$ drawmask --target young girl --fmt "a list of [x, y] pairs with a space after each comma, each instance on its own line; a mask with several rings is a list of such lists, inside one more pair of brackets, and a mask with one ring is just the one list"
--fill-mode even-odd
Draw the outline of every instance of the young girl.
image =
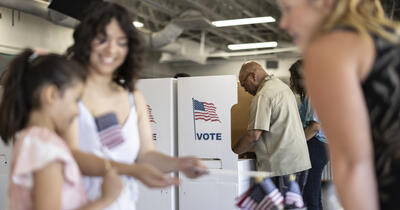
[[43, 56], [39, 56], [31, 50], [27, 49], [13, 60], [4, 78], [4, 90], [0, 107], [0, 136], [7, 145], [11, 140], [14, 144], [10, 175], [8, 210], [24, 210], [35, 209], [40, 210], [71, 209], [102, 209], [112, 203], [120, 193], [122, 186], [115, 171], [110, 168], [104, 177], [104, 181], [102, 186], [103, 194], [99, 199], [89, 203], [82, 183], [80, 171], [67, 146], [59, 135], [67, 130], [78, 113], [78, 104], [86, 78], [86, 71], [78, 64], [59, 55], [51, 54]]
[[304, 55], [304, 66], [307, 92], [322, 124], [325, 133], [329, 141], [329, 149], [334, 175], [334, 180], [344, 209], [369, 210], [381, 209], [388, 210], [399, 209], [400, 167], [400, 86], [400, 24], [386, 18], [379, 0], [277, 0], [282, 12], [280, 25], [294, 38], [294, 42], [299, 46]]

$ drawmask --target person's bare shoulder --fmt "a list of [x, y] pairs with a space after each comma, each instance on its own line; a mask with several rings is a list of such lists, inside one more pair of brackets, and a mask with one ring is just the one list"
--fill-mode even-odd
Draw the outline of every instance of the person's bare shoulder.
[[147, 105], [146, 99], [145, 98], [143, 94], [138, 90], [134, 90], [133, 93], [135, 104], [139, 110], [140, 110], [146, 107]]
[[327, 33], [316, 38], [312, 41], [306, 51], [305, 55], [309, 55], [310, 53], [314, 55], [323, 54], [329, 54], [337, 56], [341, 55], [336, 53], [352, 54], [356, 52], [360, 52], [367, 47], [372, 42], [371, 38], [367, 36], [363, 36], [355, 32], [338, 30], [333, 32]]
[[360, 79], [364, 78], [366, 74], [368, 74], [371, 66], [372, 66], [375, 54], [375, 49], [371, 37], [367, 36], [363, 36], [358, 33], [349, 31], [340, 30], [332, 32], [320, 36], [311, 42], [305, 53], [305, 65], [312, 63], [322, 62], [320, 66], [324, 66], [328, 67], [332, 65], [335, 66], [341, 66], [337, 63], [344, 63], [347, 67], [352, 66], [356, 69]]
[[133, 94], [136, 100], [144, 100], [145, 98], [143, 94], [139, 90], [135, 90], [134, 89]]

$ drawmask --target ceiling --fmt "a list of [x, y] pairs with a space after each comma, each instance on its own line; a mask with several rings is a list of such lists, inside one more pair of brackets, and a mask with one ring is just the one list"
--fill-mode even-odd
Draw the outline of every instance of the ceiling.
[[397, 0], [381, 0], [383, 6], [388, 16], [389, 17], [393, 19], [398, 20], [400, 21], [400, 2]]
[[[129, 9], [134, 15], [136, 20], [144, 24], [143, 30], [154, 32], [160, 31], [168, 25], [171, 21], [188, 20], [188, 17], [200, 17], [191, 22], [185, 22], [191, 24], [191, 27], [184, 26], [185, 30], [179, 37], [199, 43], [203, 40], [207, 46], [212, 46], [214, 52], [231, 52], [227, 47], [228, 44], [248, 43], [274, 41], [278, 41], [278, 48], [288, 49], [293, 46], [290, 38], [279, 26], [280, 13], [276, 4], [276, 0], [104, 0], [121, 4]], [[230, 27], [225, 27], [217, 28], [212, 26], [209, 21], [254, 17], [261, 16], [272, 16], [278, 21], [274, 23], [258, 24]], [[388, 16], [396, 20], [400, 20], [400, 0], [381, 0]], [[33, 1], [50, 2], [53, 0], [31, 0]]]
[[[152, 31], [159, 31], [172, 20], [180, 18], [185, 11], [196, 11], [210, 21], [265, 16], [271, 16], [276, 19], [280, 16], [275, 0], [112, 0], [129, 8], [133, 13], [137, 15], [137, 20], [144, 23], [144, 27]], [[247, 43], [273, 41], [290, 42], [290, 37], [280, 29], [277, 22], [275, 23], [247, 25], [243, 26], [217, 28], [212, 26], [204, 28], [197, 28], [186, 30], [180, 37], [187, 38], [200, 42], [203, 33], [205, 36], [205, 41], [207, 45], [215, 47], [221, 50], [227, 50], [226, 46], [229, 44]]]
[[[186, 11], [193, 10], [197, 11], [207, 19], [211, 21], [230, 19], [264, 16], [271, 16], [278, 20], [274, 23], [219, 28], [213, 27], [186, 30], [180, 37], [188, 38], [195, 41], [200, 42], [203, 33], [205, 37], [206, 44], [215, 47], [220, 50], [229, 51], [226, 47], [229, 44], [274, 41], [278, 41], [280, 47], [286, 47], [290, 45], [290, 38], [284, 31], [280, 29], [278, 24], [280, 13], [276, 4], [276, 0], [112, 0], [110, 1], [119, 3], [130, 9], [133, 13], [137, 15], [137, 20], [144, 23], [145, 28], [152, 31], [158, 31], [168, 24], [171, 20], [179, 18]], [[386, 10], [389, 17], [400, 20], [400, 2], [397, 0], [380, 0]]]

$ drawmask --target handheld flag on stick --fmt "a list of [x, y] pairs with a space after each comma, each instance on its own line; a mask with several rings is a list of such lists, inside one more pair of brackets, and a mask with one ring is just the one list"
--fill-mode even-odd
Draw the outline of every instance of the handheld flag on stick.
[[276, 188], [271, 179], [268, 178], [261, 182], [262, 183], [257, 184], [251, 188], [238, 198], [237, 206], [241, 209], [246, 210], [283, 210], [283, 197], [277, 188]]
[[290, 181], [289, 185], [289, 189], [286, 193], [285, 198], [285, 205], [287, 209], [292, 209], [303, 208], [304, 206], [303, 198], [302, 197], [298, 183], [295, 180], [295, 175], [290, 175], [289, 179]]

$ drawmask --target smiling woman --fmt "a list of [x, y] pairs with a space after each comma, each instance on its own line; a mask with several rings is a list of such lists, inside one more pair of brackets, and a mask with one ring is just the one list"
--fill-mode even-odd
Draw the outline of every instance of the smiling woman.
[[[81, 63], [91, 69], [98, 71], [103, 69], [102, 64], [105, 64], [108, 71], [112, 71], [114, 81], [131, 91], [134, 89], [134, 80], [142, 66], [144, 49], [142, 37], [132, 24], [129, 13], [123, 8], [116, 5], [114, 9], [109, 5], [103, 4], [103, 8], [92, 9], [90, 13], [75, 30], [73, 37], [75, 42], [68, 50], [68, 54]], [[108, 9], [113, 11], [108, 13], [103, 12]], [[103, 18], [93, 17], [97, 15], [102, 15]], [[109, 57], [111, 53], [116, 57]]]
[[[141, 68], [143, 51], [142, 40], [139, 33], [133, 25], [128, 11], [119, 5], [111, 3], [103, 3], [93, 8], [77, 27], [74, 33], [75, 44], [69, 48], [68, 53], [71, 57], [77, 60], [85, 66], [89, 74], [79, 107], [79, 113], [78, 121], [68, 134], [70, 144], [74, 151], [74, 155], [84, 174], [98, 176], [104, 172], [104, 161], [100, 158], [105, 158], [118, 161], [111, 163], [121, 175], [124, 186], [122, 194], [118, 200], [107, 209], [135, 209], [135, 203], [138, 197], [137, 180], [151, 187], [164, 187], [179, 183], [176, 178], [169, 177], [166, 173], [180, 170], [188, 177], [195, 178], [205, 173], [205, 168], [196, 157], [182, 157], [178, 158], [164, 155], [155, 150], [152, 139], [152, 134], [147, 112], [147, 105], [143, 96], [139, 91], [135, 90], [135, 84], [138, 72]], [[99, 197], [101, 178], [95, 177], [88, 177], [84, 179], [89, 198], [94, 199]], [[100, 129], [106, 126], [112, 122], [112, 130], [107, 137], [105, 129]], [[86, 153], [96, 154], [99, 158]]]
[[99, 74], [113, 74], [114, 70], [118, 68], [123, 63], [128, 52], [127, 39], [124, 33], [120, 28], [117, 21], [113, 18], [110, 23], [106, 26], [105, 30], [105, 34], [100, 34], [93, 40], [91, 45], [92, 51], [90, 55], [89, 70], [91, 72], [95, 71]]

